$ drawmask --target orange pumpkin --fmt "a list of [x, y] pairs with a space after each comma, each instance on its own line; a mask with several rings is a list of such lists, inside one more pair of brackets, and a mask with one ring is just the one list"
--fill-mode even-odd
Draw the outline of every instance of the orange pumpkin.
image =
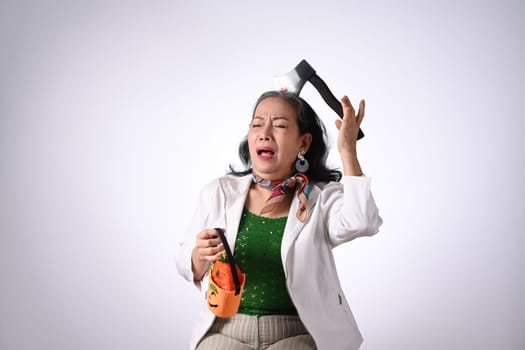
[[[221, 255], [214, 263], [211, 269], [211, 276], [213, 281], [216, 285], [222, 289], [229, 291], [235, 290], [235, 284], [232, 273], [231, 268], [226, 255]], [[241, 272], [240, 268], [236, 264], [235, 266], [236, 270], [239, 277], [240, 284], [243, 285], [244, 276]]]

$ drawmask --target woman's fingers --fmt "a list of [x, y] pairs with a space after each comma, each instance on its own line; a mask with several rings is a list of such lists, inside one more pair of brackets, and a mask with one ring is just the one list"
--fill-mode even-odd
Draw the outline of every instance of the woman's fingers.
[[197, 235], [197, 239], [205, 239], [214, 238], [218, 237], [218, 236], [217, 232], [213, 229], [204, 229]]
[[361, 100], [359, 106], [358, 113], [356, 118], [356, 122], [359, 127], [364, 117], [365, 113], [365, 100]]
[[196, 243], [197, 251], [201, 259], [212, 261], [221, 254], [224, 250], [220, 237], [218, 237], [217, 232], [213, 229], [206, 229], [197, 234]]
[[224, 252], [224, 248], [222, 247], [221, 246], [221, 250], [214, 255], [210, 257], [210, 261], [214, 261], [220, 257]]
[[205, 260], [211, 262], [217, 259], [224, 251], [224, 248], [221, 244], [220, 246], [205, 248], [198, 248], [198, 253], [200, 257], [200, 259]]
[[343, 111], [343, 119], [347, 118], [351, 118], [355, 117], [355, 111], [348, 97], [348, 96], [345, 95], [341, 100]]
[[196, 245], [198, 246], [196, 247], [203, 248], [214, 247], [222, 243], [220, 238], [206, 238], [204, 239], [198, 239]]
[[358, 111], [356, 116], [355, 110], [346, 94], [341, 100], [343, 111], [343, 118], [342, 122], [336, 121], [336, 126], [338, 130], [341, 130], [341, 126], [342, 128], [351, 130], [358, 129], [364, 117], [365, 111], [365, 100], [360, 100]]
[[200, 255], [208, 260], [215, 260], [215, 257], [219, 255], [224, 251], [224, 247], [222, 245], [218, 246], [205, 248], [200, 248], [199, 251]]
[[337, 130], [341, 130], [340, 129], [342, 125], [342, 121], [340, 119], [336, 119], [335, 122], [335, 123]]

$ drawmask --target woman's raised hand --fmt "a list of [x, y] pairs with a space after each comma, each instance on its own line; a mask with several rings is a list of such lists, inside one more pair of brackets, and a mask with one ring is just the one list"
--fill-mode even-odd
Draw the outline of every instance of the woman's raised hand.
[[344, 175], [362, 176], [362, 171], [357, 158], [357, 152], [356, 148], [358, 132], [365, 113], [365, 100], [360, 100], [359, 107], [357, 114], [348, 97], [344, 96], [341, 101], [343, 112], [343, 119], [335, 122], [336, 126], [339, 131], [337, 144], [343, 164], [343, 171]]

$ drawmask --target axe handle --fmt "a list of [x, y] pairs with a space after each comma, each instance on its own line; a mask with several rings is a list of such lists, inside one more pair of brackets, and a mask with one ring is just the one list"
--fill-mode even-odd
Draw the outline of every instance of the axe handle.
[[[308, 79], [320, 93], [325, 102], [343, 119], [343, 112], [341, 104], [329, 89], [325, 82], [316, 74], [314, 74]], [[364, 137], [364, 134], [360, 127], [357, 138], [358, 140]]]

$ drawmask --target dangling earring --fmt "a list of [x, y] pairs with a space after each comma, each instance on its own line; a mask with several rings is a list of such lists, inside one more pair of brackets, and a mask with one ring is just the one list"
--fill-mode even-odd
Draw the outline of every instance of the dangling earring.
[[297, 156], [298, 158], [295, 163], [295, 167], [298, 172], [303, 173], [307, 172], [309, 168], [309, 162], [305, 159], [304, 155], [305, 153], [304, 151], [300, 151]]

